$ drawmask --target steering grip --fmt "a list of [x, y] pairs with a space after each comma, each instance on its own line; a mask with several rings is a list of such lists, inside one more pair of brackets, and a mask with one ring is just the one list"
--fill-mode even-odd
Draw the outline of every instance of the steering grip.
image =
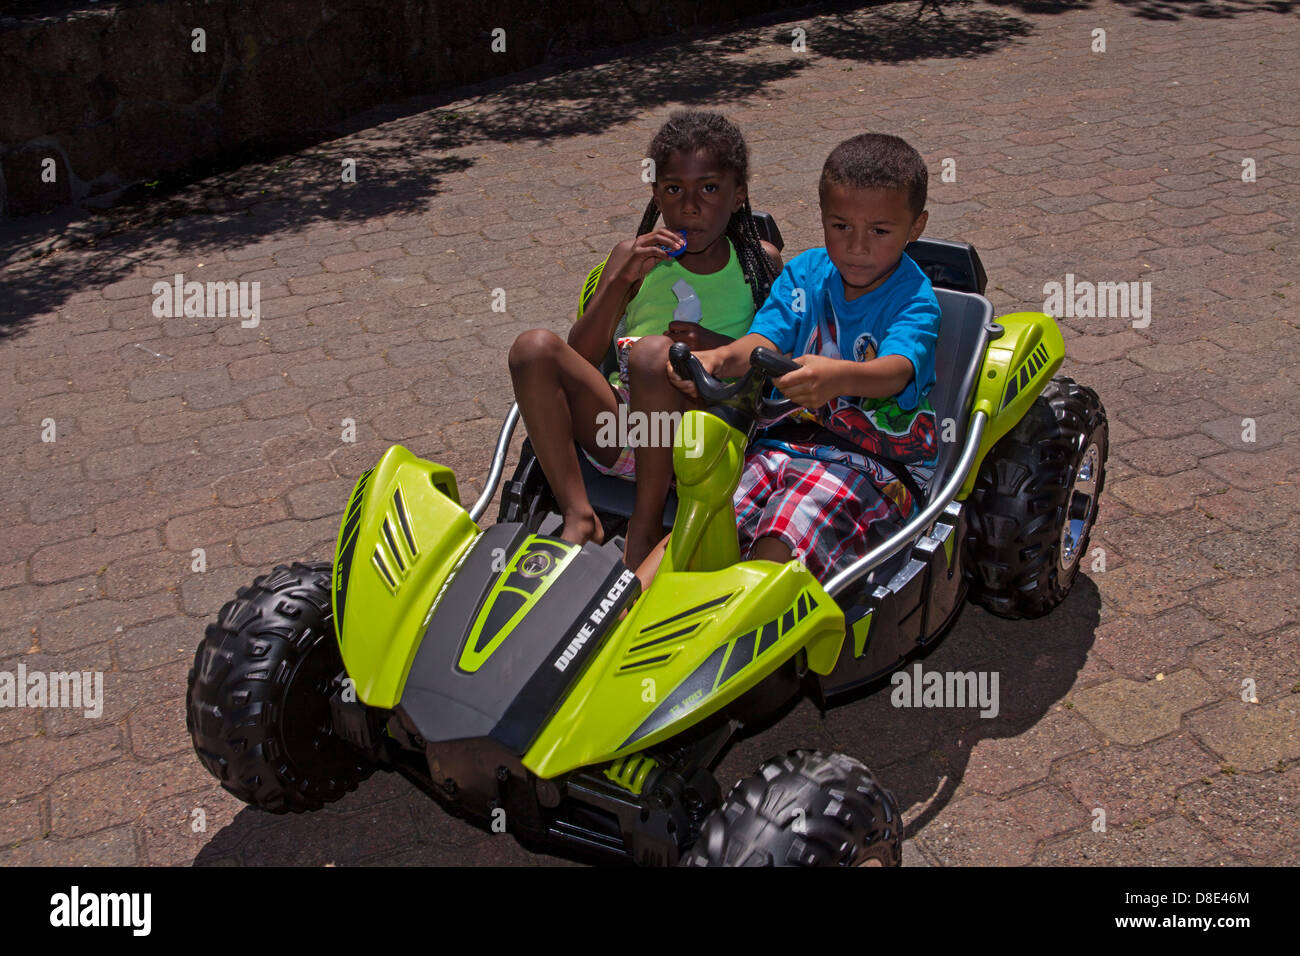
[[[758, 377], [780, 377], [799, 368], [797, 364], [781, 355], [763, 347], [754, 349], [750, 357], [751, 371], [741, 380], [731, 385], [725, 384], [706, 371], [686, 343], [678, 342], [670, 346], [669, 359], [674, 371], [679, 377], [693, 381], [700, 396], [707, 401], [728, 403], [739, 394], [756, 386]], [[801, 406], [788, 399], [777, 401], [762, 397], [757, 399], [757, 411], [762, 418], [773, 421]]]
[[700, 383], [696, 378], [696, 369], [702, 375], [707, 375], [698, 361], [694, 358], [688, 345], [683, 342], [677, 342], [670, 346], [669, 359], [675, 373], [681, 378], [687, 380], [695, 380], [698, 389]]
[[778, 378], [797, 370], [801, 367], [793, 361], [764, 347], [757, 347], [752, 352], [750, 358], [751, 366], [762, 371], [772, 378]]

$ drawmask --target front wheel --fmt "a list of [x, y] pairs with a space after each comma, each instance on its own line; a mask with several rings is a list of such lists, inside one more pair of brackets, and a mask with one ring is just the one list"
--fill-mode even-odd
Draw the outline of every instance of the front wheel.
[[338, 688], [343, 669], [333, 625], [329, 562], [279, 566], [238, 591], [237, 599], [223, 606], [216, 623], [208, 626], [188, 678], [186, 720], [198, 757], [226, 790], [248, 803], [275, 813], [313, 811], [353, 790], [376, 768], [362, 753], [335, 732], [329, 700]]
[[737, 783], [722, 806], [706, 819], [697, 842], [680, 860], [682, 866], [895, 866], [901, 865], [902, 820], [893, 794], [881, 787], [865, 765], [846, 755], [797, 750], [765, 762], [755, 774]]
[[1022, 420], [992, 448], [981, 466], [972, 494], [967, 542], [970, 599], [995, 614], [1009, 618], [1035, 618], [1047, 614], [1066, 598], [1075, 580], [1097, 516], [1108, 451], [1107, 415], [1095, 391], [1061, 375], [1049, 382]]

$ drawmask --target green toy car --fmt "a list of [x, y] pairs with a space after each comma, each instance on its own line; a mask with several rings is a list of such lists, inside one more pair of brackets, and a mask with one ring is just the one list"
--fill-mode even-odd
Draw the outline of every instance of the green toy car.
[[[945, 441], [930, 499], [902, 530], [823, 584], [797, 562], [740, 561], [732, 499], [757, 414], [773, 412], [765, 381], [789, 368], [789, 360], [756, 349], [750, 374], [731, 386], [710, 378], [681, 345], [672, 354], [680, 374], [690, 373], [710, 406], [677, 432], [676, 488], [665, 513], [673, 528], [663, 565], [646, 593], [622, 561], [619, 540], [576, 547], [544, 532], [554, 504], [528, 443], [491, 528], [477, 525], [500, 484], [518, 409], [502, 425], [485, 491], [467, 511], [450, 470], [395, 446], [358, 480], [345, 509], [334, 561], [278, 567], [239, 592], [207, 629], [188, 680], [187, 723], [200, 759], [230, 793], [271, 812], [310, 811], [345, 795], [377, 768], [399, 771], [452, 811], [514, 833], [531, 846], [561, 844], [577, 854], [657, 865], [899, 865], [903, 825], [894, 797], [854, 757], [801, 750], [768, 761], [725, 797], [711, 770], [736, 732], [809, 691], [822, 703], [887, 675], [946, 631], [969, 598], [1001, 616], [1035, 618], [1063, 601], [1078, 571], [1097, 512], [1107, 452], [1107, 419], [1094, 391], [1053, 375], [1065, 356], [1060, 331], [1047, 314], [1015, 312], [994, 323], [977, 254], [967, 244], [922, 240], [907, 249], [934, 281], [942, 312], [933, 403]], [[591, 499], [611, 531], [631, 512], [630, 484], [592, 472], [586, 474]]]

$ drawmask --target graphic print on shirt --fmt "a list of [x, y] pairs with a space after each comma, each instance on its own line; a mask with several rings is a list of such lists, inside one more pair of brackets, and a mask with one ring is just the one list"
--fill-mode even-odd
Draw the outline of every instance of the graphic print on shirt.
[[[902, 410], [895, 397], [876, 399], [838, 396], [817, 410], [801, 409], [792, 416], [794, 420], [810, 420], [859, 446], [870, 454], [895, 460], [906, 465], [919, 486], [926, 491], [938, 458], [937, 430], [934, 412], [927, 399], [922, 399], [913, 411]], [[909, 514], [914, 504], [905, 486], [890, 470], [873, 459], [829, 446], [796, 445], [782, 442], [789, 450], [804, 456], [842, 462], [867, 473], [882, 491], [897, 504], [902, 514]], [[839, 319], [827, 290], [823, 297], [824, 307], [806, 342], [803, 354], [817, 354], [839, 360], [841, 335]], [[862, 361], [875, 356], [878, 344], [868, 332], [854, 340], [851, 352], [855, 360]]]

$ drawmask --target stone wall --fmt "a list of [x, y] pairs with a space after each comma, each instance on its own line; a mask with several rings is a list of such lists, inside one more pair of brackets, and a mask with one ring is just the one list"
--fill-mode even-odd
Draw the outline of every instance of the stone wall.
[[[186, 169], [252, 144], [284, 140], [325, 130], [352, 114], [386, 101], [499, 77], [559, 57], [777, 9], [782, 0], [597, 0], [529, 1], [498, 0], [125, 0], [94, 5], [21, 3], [0, 5], [0, 217], [16, 217], [98, 197], [109, 198], [129, 185]], [[505, 29], [505, 52], [491, 52], [494, 28]], [[201, 45], [192, 31], [204, 31]]]

